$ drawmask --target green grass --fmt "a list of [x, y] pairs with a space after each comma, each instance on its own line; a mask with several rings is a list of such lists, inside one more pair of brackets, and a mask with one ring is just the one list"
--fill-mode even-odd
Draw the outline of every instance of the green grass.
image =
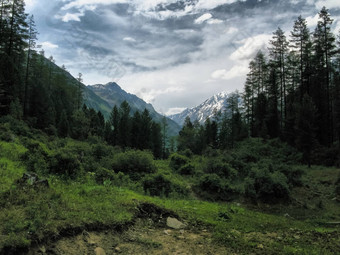
[[[302, 211], [307, 215], [299, 220], [283, 216], [287, 211], [291, 215], [292, 208], [285, 206], [279, 207], [280, 211], [264, 213], [264, 211], [250, 209], [245, 205], [234, 203], [222, 203], [201, 201], [190, 195], [183, 197], [174, 194], [168, 198], [150, 197], [140, 192], [114, 186], [112, 184], [98, 185], [90, 173], [76, 181], [54, 176], [46, 176], [49, 182], [49, 188], [21, 185], [16, 182], [26, 170], [20, 160], [21, 156], [28, 150], [17, 141], [13, 143], [0, 142], [0, 251], [5, 247], [28, 247], [32, 241], [41, 240], [46, 237], [57, 236], [65, 229], [84, 229], [90, 226], [97, 226], [105, 228], [124, 225], [131, 222], [137, 212], [138, 204], [147, 202], [175, 212], [188, 224], [189, 228], [199, 231], [206, 229], [213, 233], [213, 239], [216, 244], [228, 247], [238, 254], [332, 254], [340, 252], [338, 244], [340, 236], [339, 227], [330, 228], [320, 223], [339, 219], [338, 211], [340, 207], [334, 202], [324, 202], [325, 208], [310, 208]], [[307, 173], [304, 181], [315, 190], [326, 196], [332, 196], [332, 191], [326, 185], [340, 169], [324, 168], [314, 168]], [[182, 176], [172, 171], [169, 167], [169, 161], [155, 161], [158, 173], [168, 177], [174, 183], [189, 189], [196, 179], [190, 176]], [[293, 195], [305, 203], [305, 190], [297, 190]], [[199, 168], [199, 157], [193, 160], [196, 168]], [[42, 142], [41, 146], [47, 151], [49, 147]], [[321, 198], [330, 199], [322, 196], [311, 202], [315, 203]], [[77, 146], [87, 146], [83, 143], [73, 143]], [[72, 148], [72, 141], [67, 141], [68, 145]]]

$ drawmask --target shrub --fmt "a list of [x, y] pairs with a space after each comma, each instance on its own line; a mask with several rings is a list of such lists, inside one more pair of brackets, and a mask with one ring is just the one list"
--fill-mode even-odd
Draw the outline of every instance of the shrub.
[[335, 145], [329, 148], [325, 147], [320, 147], [313, 151], [312, 164], [322, 165], [327, 166], [337, 166], [339, 163], [339, 158], [340, 152], [338, 146]]
[[171, 180], [167, 177], [161, 174], [155, 174], [144, 178], [143, 182], [142, 183], [144, 191], [152, 196], [165, 196], [167, 197], [172, 194], [176, 194], [178, 196], [184, 196], [188, 194], [188, 190], [181, 185]]
[[175, 153], [171, 155], [170, 160], [170, 165], [169, 165], [173, 170], [178, 171], [180, 168], [189, 163], [189, 159], [186, 157], [182, 155]]
[[288, 200], [290, 192], [289, 187], [287, 183], [287, 179], [284, 174], [277, 171], [271, 173], [267, 170], [263, 171], [255, 170], [252, 177], [251, 175], [246, 181], [246, 195], [255, 201], [260, 201], [268, 203], [275, 203]]
[[229, 181], [225, 179], [221, 179], [217, 174], [207, 174], [202, 176], [199, 180], [197, 184], [194, 188], [196, 192], [204, 198], [211, 200], [219, 200], [228, 201], [233, 199], [238, 195], [240, 191], [236, 188], [231, 185]]
[[185, 150], [178, 153], [188, 158], [192, 158], [194, 154], [193, 153], [190, 149], [185, 149]]
[[340, 199], [340, 175], [339, 173], [337, 180], [335, 184], [335, 193]]
[[50, 161], [49, 153], [46, 147], [40, 143], [34, 140], [30, 139], [24, 139], [24, 141], [23, 142], [28, 150], [21, 158], [21, 159], [25, 164], [27, 168], [27, 170], [33, 172], [41, 174], [45, 174], [48, 173], [49, 165], [49, 159]]
[[150, 152], [140, 151], [128, 151], [124, 153], [119, 153], [113, 157], [112, 168], [115, 172], [121, 172], [129, 175], [132, 180], [138, 180], [146, 174], [155, 172], [156, 168], [153, 161], [153, 157]]
[[190, 164], [187, 164], [183, 166], [178, 170], [181, 175], [193, 175], [195, 172], [195, 168], [192, 164], [188, 163]]
[[58, 151], [57, 151], [51, 159], [50, 168], [50, 173], [61, 175], [72, 178], [73, 179], [82, 174], [83, 172], [81, 164], [76, 155], [72, 153], [66, 149], [62, 149]]
[[152, 196], [159, 196], [164, 195], [168, 197], [171, 191], [172, 191], [171, 186], [171, 181], [166, 178], [162, 175], [161, 174], [157, 174], [148, 177], [143, 180], [143, 188], [146, 193], [148, 193]]
[[237, 171], [230, 166], [229, 164], [222, 161], [221, 158], [209, 158], [206, 162], [204, 166], [204, 172], [212, 174], [216, 174], [222, 178], [233, 179], [237, 176]]

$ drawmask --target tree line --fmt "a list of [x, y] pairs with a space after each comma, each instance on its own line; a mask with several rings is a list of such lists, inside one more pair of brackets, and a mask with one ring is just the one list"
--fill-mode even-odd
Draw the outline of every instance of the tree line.
[[241, 104], [241, 95], [237, 92], [230, 94], [227, 100], [227, 107], [223, 112], [219, 111], [214, 113], [213, 117], [207, 118], [204, 124], [200, 124], [198, 120], [192, 122], [189, 117], [186, 118], [182, 129], [179, 134], [177, 141], [177, 150], [182, 151], [188, 149], [197, 154], [201, 154], [209, 148], [225, 150], [234, 148], [236, 143], [248, 137], [248, 132], [246, 124], [243, 119]]
[[279, 137], [291, 145], [295, 146], [304, 152], [305, 159], [310, 165], [312, 152], [316, 147], [333, 148], [339, 152], [335, 147], [340, 146], [340, 51], [340, 37], [336, 38], [331, 29], [333, 21], [328, 10], [324, 6], [319, 13], [319, 19], [314, 32], [310, 32], [306, 20], [300, 16], [295, 22], [288, 38], [280, 27], [274, 32], [268, 48], [268, 54], [259, 51], [249, 65], [250, 72], [248, 73], [243, 95], [245, 114], [244, 118], [248, 128], [250, 136], [254, 137], [273, 138]]

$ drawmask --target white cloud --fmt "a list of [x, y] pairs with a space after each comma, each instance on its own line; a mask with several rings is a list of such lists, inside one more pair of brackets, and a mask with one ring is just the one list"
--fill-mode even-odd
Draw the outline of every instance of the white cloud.
[[67, 13], [64, 15], [56, 15], [56, 18], [60, 19], [64, 22], [75, 21], [81, 22], [80, 17], [84, 16], [84, 12], [79, 12], [81, 13]]
[[26, 6], [25, 10], [28, 12], [30, 12], [35, 6], [37, 2], [37, 0], [26, 0], [25, 2]]
[[195, 20], [196, 25], [197, 24], [200, 24], [212, 18], [212, 15], [209, 13], [205, 13], [207, 14], [204, 14]]
[[309, 28], [313, 28], [317, 25], [319, 17], [319, 14], [314, 15], [316, 16], [310, 16], [306, 18], [306, 21]]
[[123, 41], [133, 42], [137, 42], [135, 41], [137, 40], [131, 37], [127, 37], [123, 38]]
[[45, 49], [46, 50], [59, 48], [59, 46], [48, 41], [43, 42], [37, 44], [40, 45], [44, 48], [42, 49]]
[[[231, 4], [237, 2], [238, 0], [199, 0], [199, 1], [196, 6], [196, 8], [203, 9], [205, 9], [210, 10], [215, 8], [221, 5], [227, 4]], [[246, 1], [244, 0], [239, 0], [241, 1]]]
[[249, 70], [247, 66], [247, 62], [246, 62], [242, 65], [236, 65], [229, 70], [223, 69], [214, 71], [211, 75], [212, 78], [216, 80], [222, 79], [223, 80], [229, 80], [233, 79], [237, 77], [241, 77], [245, 76], [248, 72]]
[[164, 114], [167, 116], [168, 116], [180, 113], [187, 109], [188, 108], [184, 108], [176, 107], [175, 108], [171, 108]]
[[316, 2], [315, 5], [318, 9], [320, 9], [324, 6], [329, 9], [340, 9], [340, 1], [338, 0], [320, 0]]
[[243, 45], [238, 48], [234, 51], [230, 57], [231, 60], [237, 61], [241, 61], [245, 60], [250, 61], [256, 54], [259, 50], [261, 50], [266, 51], [268, 42], [272, 37], [272, 35], [265, 34], [261, 34], [256, 36], [250, 37], [239, 42], [243, 44]]
[[214, 24], [219, 24], [223, 23], [223, 20], [215, 19], [210, 19], [206, 22], [211, 25]]

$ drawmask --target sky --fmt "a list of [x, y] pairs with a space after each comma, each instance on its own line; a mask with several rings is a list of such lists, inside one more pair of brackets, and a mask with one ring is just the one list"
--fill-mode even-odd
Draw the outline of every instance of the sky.
[[249, 62], [259, 50], [266, 51], [273, 32], [279, 27], [285, 31], [288, 39], [294, 23], [300, 14], [307, 22], [313, 32], [318, 19], [318, 13], [323, 6], [327, 7], [333, 18], [333, 30], [338, 36], [340, 29], [340, 0], [159, 0], [26, 0], [26, 11], [34, 16], [38, 32], [38, 43], [44, 50], [47, 57], [52, 55], [58, 65], [65, 65], [68, 71], [75, 76], [82, 72], [85, 85], [104, 84], [115, 81], [125, 90], [138, 96], [154, 106], [159, 113], [170, 115], [198, 105], [215, 94], [222, 92], [242, 91], [248, 69]]

